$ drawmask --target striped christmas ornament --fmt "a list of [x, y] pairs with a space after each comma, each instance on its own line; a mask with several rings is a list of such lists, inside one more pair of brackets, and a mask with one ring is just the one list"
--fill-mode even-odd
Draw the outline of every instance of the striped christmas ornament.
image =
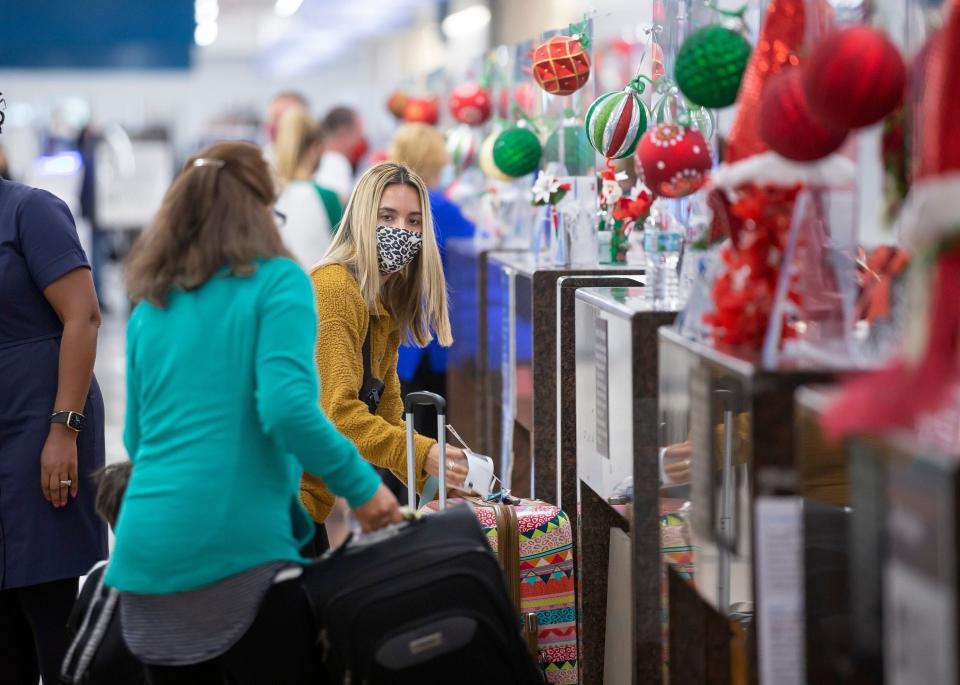
[[463, 124], [450, 131], [447, 140], [447, 150], [448, 156], [457, 176], [461, 174], [476, 162], [480, 145], [479, 136], [469, 125]]
[[625, 158], [632, 154], [647, 127], [648, 118], [646, 108], [635, 88], [631, 85], [623, 90], [608, 92], [601, 96], [589, 107], [585, 119], [585, 126], [590, 144], [601, 154], [608, 158], [615, 159]]

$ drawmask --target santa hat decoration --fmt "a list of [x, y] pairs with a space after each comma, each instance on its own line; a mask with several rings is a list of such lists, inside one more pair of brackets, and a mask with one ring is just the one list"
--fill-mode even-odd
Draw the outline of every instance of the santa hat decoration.
[[825, 434], [836, 439], [854, 433], [876, 433], [899, 427], [913, 427], [921, 414], [939, 409], [960, 381], [960, 251], [955, 240], [960, 233], [960, 208], [955, 199], [960, 191], [960, 132], [954, 124], [960, 115], [960, 0], [949, 0], [949, 12], [942, 31], [933, 37], [922, 85], [923, 93], [917, 114], [919, 142], [919, 155], [916, 178], [898, 221], [903, 243], [918, 255], [917, 263], [932, 264], [927, 272], [913, 272], [911, 295], [921, 294], [921, 303], [912, 302], [904, 355], [882, 370], [852, 380], [823, 417]]
[[767, 151], [767, 147], [760, 137], [760, 106], [762, 92], [769, 78], [779, 73], [786, 67], [799, 65], [797, 53], [803, 43], [805, 35], [805, 0], [772, 0], [768, 7], [757, 45], [749, 60], [740, 87], [737, 104], [737, 114], [728, 139], [724, 159], [728, 164]]

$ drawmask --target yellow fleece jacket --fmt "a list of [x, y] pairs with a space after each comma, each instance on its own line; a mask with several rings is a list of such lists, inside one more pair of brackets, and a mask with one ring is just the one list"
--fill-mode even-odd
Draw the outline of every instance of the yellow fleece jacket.
[[[381, 305], [372, 313], [363, 299], [357, 281], [348, 269], [340, 265], [326, 265], [311, 273], [318, 315], [318, 327], [315, 357], [320, 379], [321, 406], [336, 428], [354, 443], [363, 457], [373, 465], [388, 468], [406, 483], [406, 434], [397, 364], [400, 335], [396, 321]], [[335, 498], [320, 478], [305, 472], [301, 482], [301, 500], [315, 521], [323, 522], [331, 511]], [[371, 327], [371, 371], [385, 386], [377, 414], [371, 414], [359, 395], [363, 380], [363, 363], [362, 348], [367, 332], [368, 322]], [[417, 434], [415, 438], [415, 457], [419, 491], [425, 479], [424, 465], [433, 440]]]

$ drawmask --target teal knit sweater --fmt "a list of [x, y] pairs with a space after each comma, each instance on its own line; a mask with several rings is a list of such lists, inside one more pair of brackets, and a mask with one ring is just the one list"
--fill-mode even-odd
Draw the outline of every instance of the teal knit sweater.
[[299, 499], [299, 483], [303, 470], [318, 476], [354, 507], [372, 498], [381, 480], [351, 443], [334, 429], [318, 406], [319, 388], [313, 357], [317, 325], [311, 284], [306, 274], [292, 261], [279, 258], [261, 261], [252, 276], [238, 277], [225, 270], [193, 292], [173, 292], [165, 309], [141, 302], [130, 316], [127, 335], [127, 397], [124, 441], [134, 467], [117, 523], [115, 551], [106, 576], [107, 584], [127, 592], [161, 594], [198, 588], [272, 560], [301, 561], [299, 550], [312, 536], [314, 527]]

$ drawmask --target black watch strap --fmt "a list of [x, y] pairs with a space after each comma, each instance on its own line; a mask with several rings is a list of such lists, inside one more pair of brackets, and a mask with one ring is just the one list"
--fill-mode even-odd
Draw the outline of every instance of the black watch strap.
[[58, 411], [53, 413], [50, 419], [51, 423], [60, 423], [64, 424], [69, 428], [77, 432], [83, 430], [85, 422], [85, 418], [81, 413], [70, 411]]

